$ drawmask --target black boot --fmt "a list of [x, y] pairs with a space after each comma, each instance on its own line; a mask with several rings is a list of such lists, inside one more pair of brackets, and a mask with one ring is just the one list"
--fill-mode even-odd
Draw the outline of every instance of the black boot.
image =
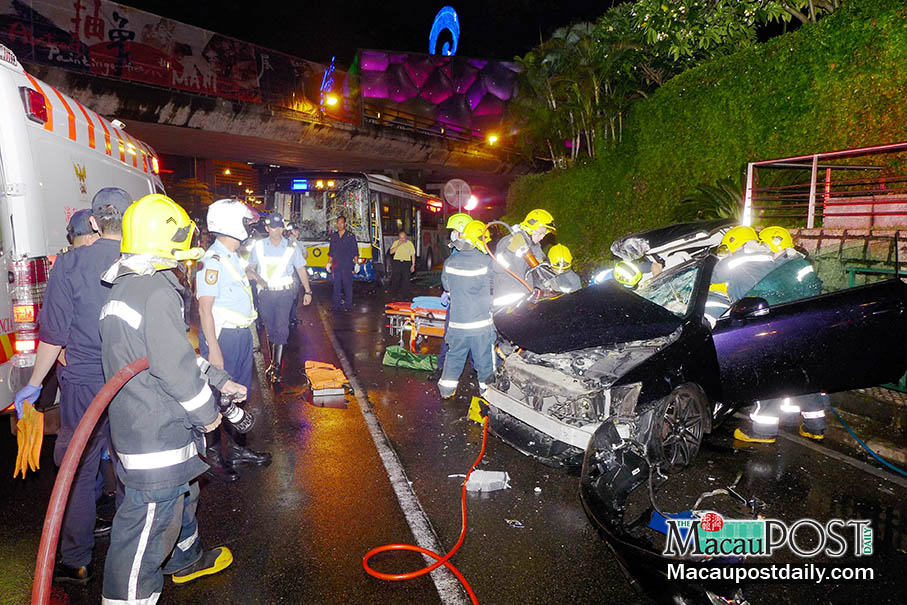
[[284, 348], [285, 345], [279, 344], [281, 345], [273, 345], [272, 352], [272, 366], [273, 370], [270, 376], [271, 381], [274, 383], [280, 383], [282, 380], [282, 360]]
[[274, 375], [275, 371], [275, 345], [272, 343], [269, 344], [270, 360], [270, 364], [266, 371], [266, 378], [269, 382], [273, 382]]
[[227, 463], [232, 466], [239, 464], [250, 464], [258, 466], [263, 466], [269, 464], [272, 458], [271, 454], [266, 452], [257, 452], [247, 447], [247, 439], [245, 434], [237, 433], [231, 433], [228, 442], [225, 458]]
[[[235, 470], [225, 464], [218, 449], [219, 443], [218, 447], [210, 446], [206, 449], [206, 461], [211, 467], [204, 473], [209, 477], [218, 481], [225, 482], [232, 482], [238, 480], [238, 475]], [[219, 432], [219, 428], [214, 430]]]

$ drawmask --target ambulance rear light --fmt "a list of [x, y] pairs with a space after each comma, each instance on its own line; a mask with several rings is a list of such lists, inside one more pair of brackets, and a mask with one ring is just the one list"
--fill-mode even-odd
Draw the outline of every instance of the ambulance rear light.
[[154, 174], [160, 174], [160, 167], [158, 158], [156, 156], [152, 156], [151, 159], [151, 167]]
[[17, 323], [33, 323], [36, 321], [38, 310], [38, 305], [34, 304], [13, 305], [13, 321]]
[[15, 351], [18, 354], [33, 354], [36, 352], [38, 339], [38, 334], [36, 330], [32, 332], [16, 332]]
[[19, 88], [27, 117], [33, 121], [43, 125], [48, 121], [48, 112], [44, 95], [37, 91], [25, 86]]
[[42, 303], [47, 284], [50, 263], [46, 257], [41, 257], [11, 262], [10, 269], [11, 295], [13, 314], [13, 329], [15, 333], [14, 355], [11, 361], [16, 367], [29, 367], [34, 365], [38, 339], [38, 312]]

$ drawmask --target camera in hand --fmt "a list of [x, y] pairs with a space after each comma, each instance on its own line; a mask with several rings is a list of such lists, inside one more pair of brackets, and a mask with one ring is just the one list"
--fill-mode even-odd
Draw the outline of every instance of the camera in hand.
[[255, 420], [253, 415], [239, 407], [235, 403], [235, 396], [230, 394], [221, 394], [219, 405], [222, 416], [230, 422], [238, 432], [243, 433], [250, 431], [254, 424]]

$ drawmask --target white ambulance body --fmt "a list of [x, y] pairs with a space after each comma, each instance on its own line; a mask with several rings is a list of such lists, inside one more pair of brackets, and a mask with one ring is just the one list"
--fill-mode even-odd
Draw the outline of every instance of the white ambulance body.
[[9, 407], [16, 392], [30, 376], [37, 343], [37, 315], [44, 293], [51, 259], [67, 246], [66, 227], [71, 216], [77, 210], [90, 207], [92, 197], [100, 189], [113, 186], [123, 188], [136, 199], [150, 193], [164, 192], [158, 174], [158, 159], [151, 148], [65, 94], [26, 73], [12, 52], [0, 44], [0, 217], [0, 271], [7, 270], [6, 288], [0, 287], [0, 411]]

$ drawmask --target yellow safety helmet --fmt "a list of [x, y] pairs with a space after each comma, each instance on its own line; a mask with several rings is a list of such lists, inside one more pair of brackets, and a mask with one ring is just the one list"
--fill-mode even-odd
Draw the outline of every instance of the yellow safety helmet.
[[744, 226], [735, 226], [725, 233], [721, 241], [721, 246], [726, 247], [729, 252], [733, 253], [749, 241], [758, 241], [758, 237], [756, 232], [752, 227]]
[[642, 280], [642, 273], [638, 267], [633, 263], [625, 260], [621, 260], [616, 263], [613, 271], [613, 275], [616, 281], [629, 288], [635, 287]]
[[762, 229], [759, 234], [759, 239], [770, 248], [774, 252], [780, 252], [785, 249], [793, 247], [793, 240], [789, 231], [783, 227], [777, 226], [770, 226]]
[[446, 226], [447, 229], [451, 229], [462, 233], [464, 229], [473, 219], [469, 214], [460, 212], [452, 215], [448, 219]]
[[555, 244], [549, 251], [548, 256], [552, 267], [556, 272], [561, 273], [565, 272], [571, 268], [573, 256], [568, 247], [561, 244]]
[[[191, 245], [196, 226], [182, 207], [171, 199], [161, 194], [148, 194], [130, 205], [123, 215], [122, 230], [121, 252], [125, 254], [145, 254], [170, 261], [198, 260], [203, 254], [205, 250]], [[164, 264], [154, 264], [160, 268], [169, 268]]]
[[541, 209], [534, 209], [527, 214], [525, 218], [520, 224], [520, 228], [525, 232], [530, 234], [534, 233], [539, 229], [544, 227], [547, 231], [552, 232], [556, 231], [553, 216], [547, 210]]
[[477, 220], [473, 220], [463, 228], [462, 237], [484, 253], [487, 253], [487, 246], [486, 225], [484, 222]]

